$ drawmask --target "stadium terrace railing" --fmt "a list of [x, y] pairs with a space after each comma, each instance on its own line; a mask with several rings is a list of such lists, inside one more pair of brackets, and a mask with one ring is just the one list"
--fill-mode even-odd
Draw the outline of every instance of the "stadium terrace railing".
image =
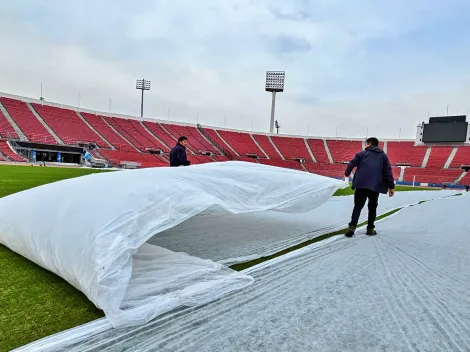
[[15, 140], [23, 141], [27, 141], [27, 139], [23, 137], [18, 136], [17, 134], [13, 135], [10, 132], [0, 131], [0, 139]]
[[225, 156], [230, 160], [234, 160], [233, 154], [230, 152], [224, 147], [215, 141], [205, 130], [200, 124], [197, 124], [197, 128], [205, 138], [206, 138], [215, 146], [221, 151], [224, 156]]

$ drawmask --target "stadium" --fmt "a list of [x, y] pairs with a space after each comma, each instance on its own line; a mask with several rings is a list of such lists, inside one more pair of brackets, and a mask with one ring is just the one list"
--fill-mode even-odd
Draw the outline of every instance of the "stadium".
[[[346, 273], [340, 271], [322, 274], [320, 257], [329, 253], [327, 261], [341, 260], [346, 245], [337, 239], [345, 232], [352, 190], [337, 180], [343, 177], [346, 163], [365, 147], [365, 140], [287, 136], [269, 133], [254, 133], [96, 112], [1, 93], [0, 102], [1, 135], [2, 217], [1, 235], [3, 264], [2, 291], [6, 315], [2, 325], [3, 350], [17, 347], [19, 351], [94, 350], [112, 350], [116, 345], [125, 350], [154, 350], [146, 346], [150, 343], [166, 350], [174, 350], [163, 343], [168, 339], [184, 350], [187, 338], [171, 337], [177, 324], [161, 330], [172, 319], [188, 324], [185, 335], [195, 327], [191, 322], [196, 314], [217, 315], [234, 304], [240, 304], [242, 317], [248, 315], [246, 300], [268, 290], [286, 294], [279, 307], [290, 304], [292, 312], [301, 310], [294, 302], [301, 293], [284, 292], [287, 287], [269, 279], [277, 268], [280, 281], [305, 280], [301, 271], [293, 269], [298, 261], [310, 261], [326, 287]], [[383, 140], [379, 145], [389, 155], [398, 191], [397, 197], [384, 199], [379, 206], [379, 218], [397, 220], [381, 226], [391, 236], [404, 231], [396, 222], [401, 215], [407, 233], [421, 233], [421, 224], [411, 225], [416, 217], [441, 216], [446, 204], [464, 208], [467, 197], [453, 197], [469, 183], [470, 133], [465, 116], [435, 117], [417, 127], [416, 140]], [[100, 298], [88, 293], [98, 289], [79, 283], [60, 266], [78, 268], [88, 249], [74, 261], [60, 255], [52, 263], [44, 259], [48, 252], [67, 253], [76, 246], [58, 244], [71, 223], [81, 224], [85, 216], [90, 227], [79, 225], [80, 234], [69, 233], [70, 238], [95, 231], [104, 222], [116, 223], [129, 210], [141, 206], [141, 199], [171, 199], [169, 210], [161, 202], [154, 218], [166, 213], [188, 213], [183, 220], [174, 219], [168, 229], [153, 228], [152, 235], [144, 238], [147, 242], [133, 257], [133, 269], [155, 283], [150, 292], [148, 285], [143, 288], [131, 278], [125, 290], [139, 292], [145, 288], [144, 300], [121, 302], [119, 314]], [[188, 136], [188, 157], [193, 165], [168, 178], [169, 151], [181, 135]], [[180, 196], [179, 183], [190, 184], [208, 182], [197, 202], [188, 201], [197, 212], [181, 209], [174, 197]], [[197, 350], [211, 350], [221, 343], [227, 351], [240, 348], [240, 343], [229, 344], [235, 336], [228, 338], [196, 339]], [[169, 306], [161, 292], [181, 292], [190, 287], [199, 287], [189, 300], [180, 298]], [[393, 314], [403, 314], [399, 299], [411, 299], [406, 292], [389, 292]], [[141, 252], [151, 255], [152, 247], [166, 252], [153, 254], [158, 273], [148, 269], [148, 257], [142, 266]], [[454, 229], [455, 242], [441, 254], [444, 261], [456, 244], [462, 247], [461, 229], [465, 221]], [[466, 342], [448, 342], [446, 337], [436, 337], [430, 348], [436, 344], [450, 350]], [[393, 275], [398, 281], [402, 265], [413, 266], [416, 262], [395, 263], [391, 252], [381, 259], [398, 266]], [[100, 209], [115, 209], [111, 204], [124, 205], [112, 211], [120, 216], [109, 221]], [[276, 211], [273, 197], [289, 204], [287, 213]], [[363, 314], [372, 308], [368, 306], [359, 311], [345, 303], [343, 309], [350, 314]], [[443, 297], [420, 286], [409, 289], [420, 291], [436, 300]], [[98, 173], [94, 177], [111, 175], [122, 175], [121, 180], [78, 177]], [[436, 306], [434, 314], [456, 314], [451, 309]], [[217, 195], [220, 179], [231, 179], [222, 193]], [[304, 350], [304, 346], [288, 338], [289, 349]], [[323, 349], [332, 344], [331, 338], [323, 337], [318, 340]], [[316, 286], [304, 289], [322, 297], [326, 294]], [[423, 215], [413, 214], [407, 209], [417, 209], [429, 206]], [[241, 200], [247, 195], [256, 201], [254, 207]], [[436, 241], [429, 245], [436, 249], [444, 244], [438, 236]], [[380, 269], [369, 280], [384, 280]], [[377, 249], [367, 248], [355, 252], [370, 255]], [[27, 308], [14, 302], [17, 298], [28, 301]], [[14, 327], [9, 339], [5, 333], [9, 323]], [[449, 280], [452, 265], [441, 273]], [[343, 313], [331, 311], [321, 321]], [[143, 337], [137, 332], [142, 328], [153, 337]], [[301, 200], [308, 194], [307, 214]], [[188, 272], [176, 270], [180, 265], [193, 269]], [[152, 192], [154, 178], [162, 185]], [[84, 210], [91, 206], [94, 215], [90, 218]], [[292, 174], [276, 175], [281, 170], [292, 170]], [[360, 338], [353, 350], [368, 341]], [[213, 268], [200, 258], [214, 260]], [[427, 334], [420, 333], [413, 336], [421, 341]], [[270, 199], [267, 209], [262, 201], [267, 195]], [[25, 222], [19, 214], [33, 214]], [[439, 227], [426, 233], [442, 234]], [[307, 184], [302, 196], [294, 194]], [[156, 300], [150, 305], [146, 302], [153, 294]], [[50, 271], [44, 271], [18, 254]], [[221, 198], [220, 203], [208, 199], [215, 196]], [[49, 204], [45, 214], [42, 210], [42, 204]], [[129, 237], [141, 232], [134, 228]], [[408, 290], [397, 281], [399, 290]], [[418, 319], [412, 314], [402, 319]], [[245, 347], [252, 350], [254, 340]], [[99, 246], [93, 244], [93, 251], [99, 251]], [[302, 175], [313, 175], [307, 181]], [[345, 336], [338, 336], [341, 345]], [[434, 191], [444, 187], [449, 191]], [[342, 264], [357, 266], [348, 261]], [[88, 194], [94, 195], [92, 204]], [[414, 270], [422, 270], [420, 263]]]
[[[104, 0], [81, 2], [0, 2], [0, 36], [3, 45], [0, 63], [0, 351], [23, 352], [187, 352], [242, 351], [337, 352], [470, 351], [470, 193], [470, 129], [468, 125], [468, 48], [460, 44], [468, 39], [470, 3], [382, 2], [282, 1], [147, 1], [138, 3]], [[173, 164], [175, 152], [184, 155], [184, 163]]]
[[[22, 97], [0, 94], [0, 135], [1, 139], [0, 160], [14, 163], [43, 161], [72, 166], [83, 165], [85, 152], [90, 154], [89, 163], [97, 167], [137, 168], [167, 166], [169, 150], [175, 145], [179, 136], [188, 136], [189, 161], [193, 164], [238, 160], [310, 172], [325, 176], [341, 178], [344, 172], [344, 164], [353, 158], [356, 153], [364, 149], [364, 139], [354, 140], [271, 135], [221, 129], [199, 125], [195, 126], [124, 116], [111, 115], [101, 112], [89, 111]], [[465, 116], [455, 117], [446, 117], [440, 122], [423, 124], [417, 127], [416, 140], [383, 140], [381, 146], [389, 156], [393, 167], [394, 177], [398, 184], [440, 187], [444, 185], [463, 187], [470, 183], [470, 177], [467, 173], [470, 168], [470, 133], [467, 129]], [[453, 127], [445, 135], [441, 129], [443, 125]], [[423, 140], [424, 126], [428, 129]]]

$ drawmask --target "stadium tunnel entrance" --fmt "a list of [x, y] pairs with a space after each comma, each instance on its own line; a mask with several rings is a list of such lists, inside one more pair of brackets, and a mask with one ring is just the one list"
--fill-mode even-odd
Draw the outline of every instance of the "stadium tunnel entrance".
[[84, 149], [80, 147], [52, 145], [20, 141], [16, 141], [11, 144], [18, 153], [18, 154], [26, 158], [31, 162], [53, 162], [75, 164], [81, 164], [83, 156]]

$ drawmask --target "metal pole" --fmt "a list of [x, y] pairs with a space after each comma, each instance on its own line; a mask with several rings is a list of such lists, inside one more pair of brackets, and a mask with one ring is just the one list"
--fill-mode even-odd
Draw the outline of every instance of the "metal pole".
[[109, 102], [109, 114], [111, 114], [112, 100], [110, 97]]
[[199, 112], [197, 112], [197, 123], [198, 125], [199, 116]]
[[143, 118], [143, 106], [144, 94], [144, 90], [145, 80], [143, 80], [142, 92], [141, 101], [141, 118]]
[[41, 81], [41, 100], [43, 97], [43, 84]]
[[226, 115], [224, 115], [224, 128], [226, 131], [226, 121], [227, 123]]
[[271, 113], [270, 130], [270, 134], [273, 134], [274, 127], [275, 115], [275, 107], [276, 93], [274, 90], [272, 93], [272, 100]]

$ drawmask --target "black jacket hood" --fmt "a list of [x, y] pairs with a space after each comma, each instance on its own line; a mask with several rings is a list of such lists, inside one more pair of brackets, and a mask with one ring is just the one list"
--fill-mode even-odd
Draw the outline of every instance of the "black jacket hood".
[[372, 146], [370, 146], [366, 148], [366, 150], [375, 152], [380, 153], [384, 153], [384, 151], [378, 147]]

